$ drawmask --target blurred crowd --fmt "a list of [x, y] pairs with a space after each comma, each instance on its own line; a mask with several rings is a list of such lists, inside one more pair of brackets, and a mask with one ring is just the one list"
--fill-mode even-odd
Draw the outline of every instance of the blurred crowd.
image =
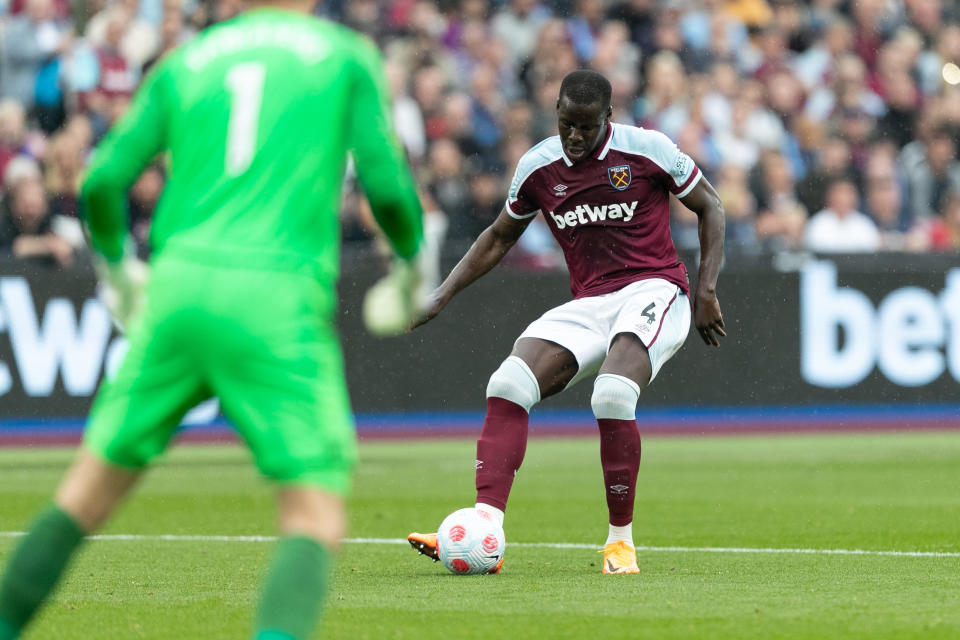
[[[586, 66], [605, 74], [613, 84], [614, 120], [662, 130], [693, 158], [720, 193], [727, 211], [728, 254], [791, 251], [844, 252], [960, 250], [960, 6], [950, 0], [554, 0], [328, 0], [317, 5], [316, 13], [369, 34], [383, 49], [397, 130], [417, 173], [426, 207], [447, 217], [448, 240], [469, 242], [500, 213], [516, 162], [528, 148], [556, 132], [555, 103], [563, 75]], [[91, 148], [123, 112], [142, 76], [163, 54], [211, 24], [237, 15], [240, 0], [0, 0], [0, 250], [69, 264], [84, 241], [76, 220], [78, 181]], [[143, 174], [129, 193], [132, 229], [138, 242], [146, 243], [150, 217], [166, 178], [160, 159]], [[346, 242], [369, 242], [375, 233], [364, 199], [348, 175], [342, 210]], [[560, 262], [546, 225], [539, 219], [524, 234], [517, 255], [532, 264], [550, 266]], [[678, 203], [673, 210], [674, 239], [681, 250], [697, 248], [697, 218]]]

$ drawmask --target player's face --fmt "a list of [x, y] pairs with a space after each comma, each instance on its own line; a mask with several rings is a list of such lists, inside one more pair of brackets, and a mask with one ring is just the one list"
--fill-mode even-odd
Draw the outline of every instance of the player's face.
[[612, 114], [612, 108], [599, 102], [587, 105], [574, 104], [564, 95], [557, 103], [558, 123], [559, 134], [564, 152], [571, 161], [575, 163], [591, 155], [603, 139], [606, 132], [606, 127]]

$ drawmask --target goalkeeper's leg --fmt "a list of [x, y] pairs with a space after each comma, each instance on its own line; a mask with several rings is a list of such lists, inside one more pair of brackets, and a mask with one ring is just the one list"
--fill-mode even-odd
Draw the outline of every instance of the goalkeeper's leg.
[[256, 620], [254, 640], [306, 640], [311, 637], [318, 624], [329, 588], [332, 565], [332, 553], [338, 548], [346, 528], [346, 517], [343, 499], [339, 495], [319, 489], [306, 487], [292, 487], [281, 490], [278, 497], [281, 535], [266, 575]]
[[39, 515], [11, 556], [0, 582], [0, 640], [11, 640], [18, 637], [54, 589], [74, 553], [82, 543], [84, 536], [94, 531], [102, 525], [139, 477], [138, 472], [110, 465], [100, 460], [85, 450], [81, 450], [57, 491], [54, 505]]

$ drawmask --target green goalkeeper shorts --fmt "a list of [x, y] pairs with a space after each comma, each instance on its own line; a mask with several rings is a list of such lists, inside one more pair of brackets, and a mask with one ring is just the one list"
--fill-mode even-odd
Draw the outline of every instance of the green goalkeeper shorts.
[[111, 463], [130, 468], [143, 468], [165, 450], [186, 412], [200, 402], [216, 395], [227, 417], [253, 453], [256, 464], [265, 476], [282, 483], [309, 485], [341, 494], [348, 492], [356, 453], [355, 432], [345, 383], [341, 351], [333, 320], [335, 301], [334, 285], [322, 286], [312, 274], [201, 265], [160, 258], [153, 266], [145, 310], [131, 328], [129, 349], [114, 379], [104, 384], [93, 405], [85, 437], [85, 446]]

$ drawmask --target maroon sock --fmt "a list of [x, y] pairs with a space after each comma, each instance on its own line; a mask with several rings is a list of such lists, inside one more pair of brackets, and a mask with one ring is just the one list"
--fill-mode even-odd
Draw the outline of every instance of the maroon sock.
[[514, 477], [524, 458], [527, 439], [529, 418], [529, 413], [516, 403], [497, 397], [490, 397], [487, 401], [487, 409], [481, 435], [477, 443], [476, 476], [477, 502], [487, 504], [504, 511]]
[[609, 523], [615, 526], [624, 526], [631, 523], [633, 519], [635, 492], [637, 478], [641, 456], [641, 443], [636, 420], [598, 419], [601, 441], [600, 451], [609, 516]]

